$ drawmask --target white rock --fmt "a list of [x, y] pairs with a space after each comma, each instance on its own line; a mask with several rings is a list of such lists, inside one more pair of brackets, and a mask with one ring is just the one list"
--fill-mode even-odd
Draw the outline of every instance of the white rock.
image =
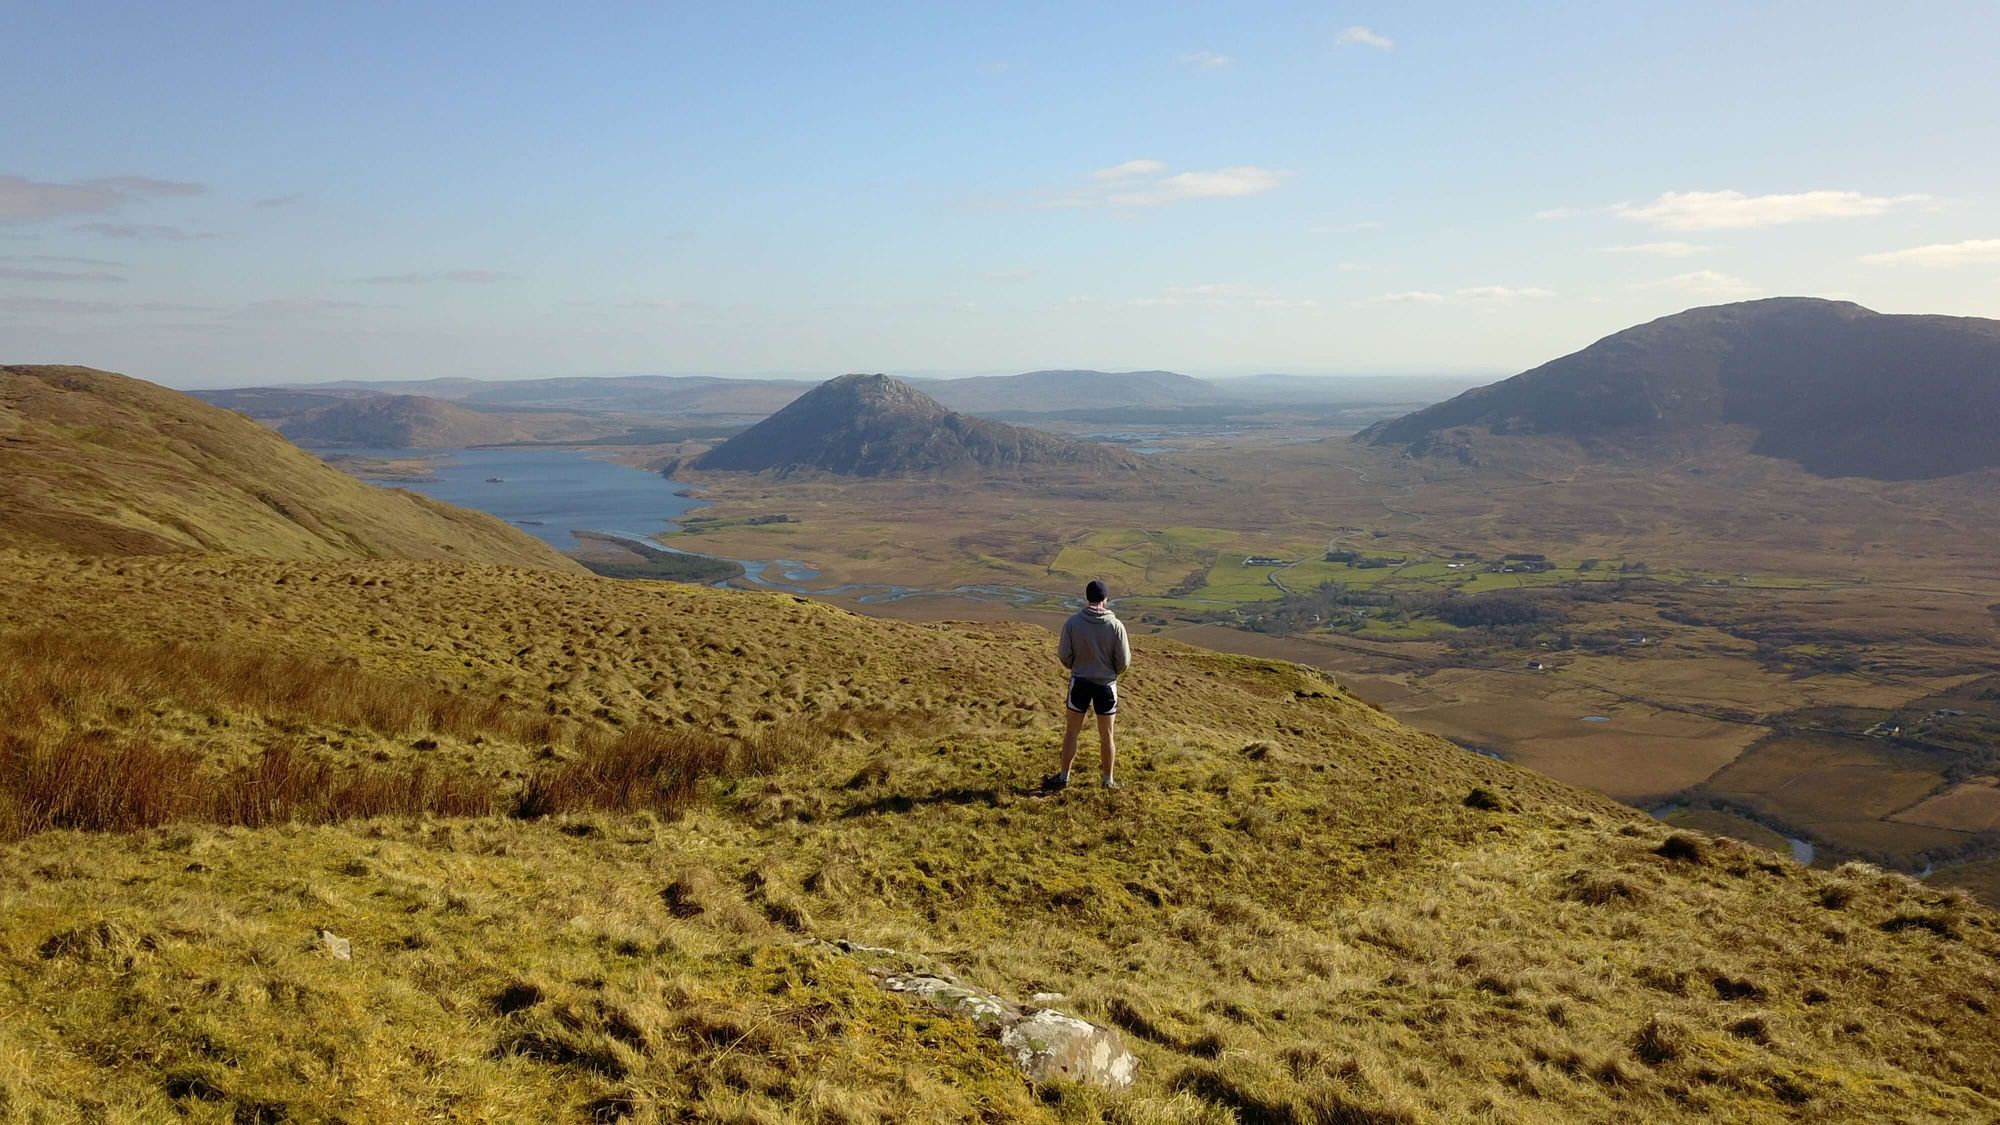
[[1124, 1048], [1118, 1032], [1045, 1008], [1005, 1027], [1001, 1034], [1001, 1044], [1018, 1067], [1039, 1084], [1061, 1079], [1117, 1090], [1129, 1086], [1134, 1080], [1138, 1059]]
[[351, 943], [348, 939], [340, 937], [329, 930], [323, 929], [318, 931], [318, 936], [324, 948], [335, 958], [344, 961], [351, 960]]
[[[992, 994], [932, 975], [906, 973], [884, 976], [881, 983], [889, 990], [918, 996], [939, 1007], [966, 1016], [987, 1033], [996, 1035], [1008, 1056], [1031, 1080], [1041, 1083], [1062, 1080], [1119, 1090], [1131, 1084], [1136, 1074], [1137, 1057], [1123, 1047], [1119, 1032], [1048, 1008], [1023, 1008]], [[1061, 996], [1044, 992], [1035, 997], [1036, 1004]]]

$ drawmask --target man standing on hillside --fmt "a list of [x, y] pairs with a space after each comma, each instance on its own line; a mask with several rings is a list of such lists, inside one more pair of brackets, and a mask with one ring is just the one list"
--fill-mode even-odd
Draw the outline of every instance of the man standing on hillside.
[[1091, 580], [1085, 588], [1086, 608], [1069, 618], [1062, 629], [1058, 646], [1058, 659], [1072, 673], [1067, 701], [1067, 723], [1059, 771], [1044, 780], [1044, 789], [1060, 789], [1067, 786], [1084, 718], [1092, 709], [1096, 712], [1100, 746], [1101, 783], [1106, 789], [1119, 788], [1115, 775], [1114, 721], [1118, 704], [1116, 680], [1130, 666], [1130, 649], [1125, 627], [1107, 607], [1107, 586], [1100, 580]]

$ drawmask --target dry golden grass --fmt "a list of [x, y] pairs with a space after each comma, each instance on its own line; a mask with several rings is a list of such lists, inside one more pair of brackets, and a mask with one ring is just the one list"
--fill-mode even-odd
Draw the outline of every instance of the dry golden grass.
[[139, 554], [202, 551], [301, 559], [364, 558], [465, 559], [575, 571], [578, 566], [547, 545], [489, 515], [446, 505], [414, 493], [377, 488], [352, 479], [248, 418], [135, 378], [74, 366], [0, 366], [0, 544], [61, 552]]
[[[666, 792], [665, 811], [418, 816], [230, 828], [192, 819], [134, 833], [42, 832], [0, 850], [0, 1118], [31, 1120], [463, 1120], [1279, 1122], [1982, 1119], [2000, 1112], [2000, 940], [1994, 915], [1966, 898], [1856, 865], [1819, 874], [1740, 844], [1672, 830], [1611, 802], [1407, 730], [1308, 669], [1141, 639], [1124, 721], [1123, 791], [1033, 792], [1053, 757], [1061, 682], [1041, 628], [887, 623], [788, 598], [437, 563], [301, 564], [195, 559], [90, 562], [15, 556], [0, 573], [0, 636], [116, 636], [136, 654], [198, 646], [391, 684], [422, 702], [408, 720], [166, 672], [38, 710], [33, 730], [183, 753], [217, 771], [252, 767], [280, 743], [307, 749], [339, 777], [423, 767], [506, 794], [553, 793], [585, 805]], [[1140, 1082], [1124, 1094], [1029, 1087], [969, 1025], [875, 989], [859, 964], [816, 943], [839, 937], [930, 957], [1009, 997], [1060, 991], [1065, 1010], [1122, 1028], [1141, 1058]], [[491, 700], [467, 725], [440, 730], [435, 700]], [[351, 962], [327, 955], [319, 930], [351, 940]]]
[[[810, 755], [829, 738], [827, 720], [793, 720], [736, 739], [649, 724], [616, 731], [566, 725], [492, 700], [364, 673], [352, 664], [182, 642], [135, 643], [115, 634], [73, 634], [47, 629], [0, 638], [0, 841], [56, 829], [124, 832], [189, 821], [256, 827], [285, 822], [325, 823], [390, 815], [478, 816], [505, 809], [524, 820], [571, 812], [648, 809], [671, 817], [686, 806], [706, 779], [763, 774]], [[481, 745], [494, 740], [525, 760], [540, 741], [540, 758], [556, 758], [551, 738], [565, 739], [570, 756], [539, 767], [516, 787], [505, 782], [516, 770], [490, 775], [374, 753], [386, 766], [345, 762], [295, 736], [313, 727], [362, 732], [385, 740], [417, 736], [413, 748], [436, 750], [438, 734]], [[145, 729], [138, 717], [171, 710], [198, 715], [209, 727], [237, 725], [244, 717], [281, 737], [238, 765], [209, 739]], [[889, 729], [895, 722], [878, 711], [842, 716], [837, 729]]]

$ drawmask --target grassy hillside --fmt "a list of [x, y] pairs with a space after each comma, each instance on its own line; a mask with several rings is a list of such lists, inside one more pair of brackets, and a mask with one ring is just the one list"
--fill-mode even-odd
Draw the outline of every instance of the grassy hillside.
[[414, 395], [385, 395], [346, 399], [315, 408], [284, 423], [279, 429], [290, 439], [312, 446], [348, 446], [389, 449], [437, 449], [530, 440], [534, 431], [506, 416], [483, 414], [443, 400]]
[[[1628, 455], [1634, 446], [1657, 445], [1682, 457], [1729, 425], [1748, 432], [1752, 453], [1786, 459], [1817, 475], [1896, 481], [1933, 479], [2000, 466], [2000, 322], [1984, 318], [1879, 314], [1850, 302], [1810, 298], [1770, 298], [1693, 309], [1627, 329], [1521, 374], [1374, 427], [1357, 436], [1363, 440], [1474, 460], [1482, 447], [1520, 444], [1505, 437], [1569, 437], [1602, 454]], [[1470, 429], [1503, 438], [1493, 443]]]
[[219, 552], [285, 558], [410, 558], [457, 559], [570, 570], [577, 564], [500, 520], [405, 492], [375, 488], [329, 467], [258, 423], [154, 384], [80, 367], [0, 366], [0, 546], [90, 554], [154, 554], [184, 551]]
[[[60, 1120], [484, 1120], [1321, 1122], [1988, 1118], [2000, 1111], [2000, 944], [1994, 916], [1965, 899], [1859, 866], [1813, 873], [1746, 846], [1671, 830], [1608, 801], [1408, 731], [1309, 670], [1142, 640], [1126, 697], [1125, 791], [1033, 792], [1052, 755], [1060, 685], [1046, 633], [1027, 626], [899, 625], [787, 597], [457, 564], [13, 557], [0, 566], [0, 818], [0, 1050], [0, 1117]], [[980, 986], [1121, 1028], [1141, 1063], [1131, 1090], [1032, 1089], [970, 1023], [880, 990], [840, 939], [946, 963]]]

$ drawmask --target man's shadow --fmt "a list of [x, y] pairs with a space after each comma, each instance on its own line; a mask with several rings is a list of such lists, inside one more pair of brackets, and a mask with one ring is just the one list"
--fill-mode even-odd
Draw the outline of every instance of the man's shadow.
[[[956, 787], [924, 795], [895, 794], [873, 799], [852, 806], [841, 814], [842, 818], [848, 819], [887, 813], [908, 813], [918, 808], [943, 804], [962, 805], [980, 804], [989, 808], [998, 807], [1001, 802], [1002, 792], [995, 788]], [[1016, 791], [1012, 794], [1017, 796], [1039, 792], [1033, 789]]]

